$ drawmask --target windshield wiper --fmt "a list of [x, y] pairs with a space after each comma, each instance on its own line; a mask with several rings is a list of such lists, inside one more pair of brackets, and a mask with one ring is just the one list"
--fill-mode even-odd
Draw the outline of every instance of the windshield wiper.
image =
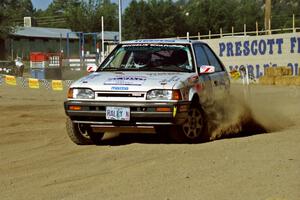
[[140, 71], [140, 69], [138, 68], [115, 68], [109, 67], [111, 68], [106, 68], [100, 70], [102, 71]]
[[120, 69], [112, 67], [106, 67], [108, 68], [103, 68], [99, 70], [101, 71], [117, 71]]
[[166, 66], [147, 66], [139, 68], [112, 68], [112, 67], [101, 69], [101, 71], [163, 71], [180, 72], [192, 72], [194, 71], [185, 68], [174, 65], [168, 65]]

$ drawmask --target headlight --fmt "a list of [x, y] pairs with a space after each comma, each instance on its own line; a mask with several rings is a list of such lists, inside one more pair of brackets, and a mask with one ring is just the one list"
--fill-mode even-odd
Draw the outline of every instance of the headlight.
[[95, 98], [95, 94], [93, 90], [84, 88], [70, 88], [68, 92], [68, 98], [79, 99], [93, 99]]
[[180, 90], [151, 90], [147, 92], [146, 100], [181, 100], [181, 95]]

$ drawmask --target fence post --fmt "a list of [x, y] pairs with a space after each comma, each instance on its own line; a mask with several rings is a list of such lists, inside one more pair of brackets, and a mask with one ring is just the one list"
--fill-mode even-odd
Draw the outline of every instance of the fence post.
[[234, 26], [232, 26], [232, 36], [234, 36]]
[[209, 39], [211, 39], [211, 30], [209, 30]]
[[222, 28], [220, 28], [220, 36], [222, 39], [223, 35]]
[[186, 36], [188, 41], [189, 39], [189, 32], [188, 31]]
[[101, 16], [101, 26], [102, 32], [101, 30], [102, 34], [101, 32], [102, 39], [101, 37], [102, 42], [101, 47], [102, 45], [101, 52], [101, 61], [102, 63], [105, 57], [104, 53], [105, 55], [105, 51], [104, 47], [105, 49], [104, 44], [105, 46], [104, 42], [104, 38], [105, 40], [104, 35], [104, 18], [105, 17]]
[[244, 24], [244, 35], [245, 37], [247, 35], [246, 30], [247, 32], [246, 28], [246, 24]]
[[270, 17], [268, 22], [269, 24], [269, 35], [271, 35], [272, 34], [271, 29], [271, 20]]
[[67, 33], [67, 39], [66, 43], [67, 47], [66, 46], [67, 54], [67, 58], [69, 59], [70, 54], [69, 47], [69, 33]]
[[11, 57], [12, 61], [14, 58], [14, 48], [13, 41], [15, 40], [11, 39], [10, 38], [10, 43], [11, 53]]
[[293, 14], [293, 33], [297, 32], [296, 31], [295, 26], [295, 14]]
[[198, 32], [198, 40], [201, 40], [200, 32]]
[[256, 36], [258, 36], [258, 22], [256, 20]]

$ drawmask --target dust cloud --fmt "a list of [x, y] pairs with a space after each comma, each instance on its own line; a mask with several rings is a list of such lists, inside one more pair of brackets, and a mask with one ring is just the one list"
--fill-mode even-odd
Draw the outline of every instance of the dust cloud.
[[[256, 94], [251, 92], [251, 87], [241, 86], [239, 87], [235, 87], [231, 89], [231, 94], [226, 101], [219, 102], [215, 105], [217, 114], [212, 115], [208, 115], [209, 130], [209, 134], [210, 140], [214, 140], [222, 138], [233, 137], [237, 137], [248, 136], [258, 134], [269, 133], [279, 131], [294, 125], [291, 117], [280, 111], [280, 106], [269, 103], [266, 98], [256, 98]], [[285, 104], [288, 98], [284, 98]], [[279, 98], [278, 101], [282, 101]]]

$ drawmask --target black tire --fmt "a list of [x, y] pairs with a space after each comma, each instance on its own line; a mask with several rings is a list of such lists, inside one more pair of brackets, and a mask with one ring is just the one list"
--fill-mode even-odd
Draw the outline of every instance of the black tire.
[[92, 128], [88, 125], [81, 124], [77, 123], [73, 123], [70, 118], [67, 118], [66, 126], [68, 135], [70, 138], [75, 144], [82, 145], [96, 144], [97, 145], [101, 144], [104, 133], [98, 132], [93, 132]]
[[158, 135], [159, 139], [159, 142], [164, 143], [168, 142], [169, 140], [168, 134], [170, 130], [170, 126], [155, 126], [155, 130]]
[[100, 132], [94, 132], [90, 129], [88, 132], [88, 134], [91, 140], [94, 144], [99, 145], [102, 143], [102, 140], [104, 133]]
[[196, 143], [208, 141], [209, 139], [207, 132], [207, 122], [205, 114], [203, 110], [199, 104], [197, 103], [192, 103], [188, 112], [188, 116], [187, 118], [183, 124], [179, 126], [174, 126], [171, 128], [169, 133], [171, 138], [174, 142], [179, 143]]
[[87, 145], [92, 144], [92, 142], [87, 133], [89, 131], [81, 124], [77, 123], [73, 123], [71, 119], [69, 118], [67, 118], [66, 125], [67, 133], [70, 138], [75, 144], [80, 145]]

